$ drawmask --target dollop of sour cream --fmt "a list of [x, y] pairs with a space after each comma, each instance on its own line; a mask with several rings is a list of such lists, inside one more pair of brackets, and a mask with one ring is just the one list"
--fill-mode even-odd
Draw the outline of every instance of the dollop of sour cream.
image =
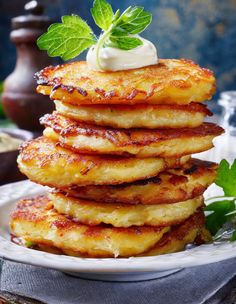
[[97, 59], [97, 44], [91, 47], [88, 52], [86, 60], [89, 66], [92, 70], [103, 71], [113, 71], [133, 69], [155, 64], [159, 63], [158, 62], [157, 50], [153, 43], [139, 36], [136, 36], [143, 41], [142, 45], [130, 50], [124, 50], [116, 48], [110, 47], [101, 47], [99, 51], [99, 55]]

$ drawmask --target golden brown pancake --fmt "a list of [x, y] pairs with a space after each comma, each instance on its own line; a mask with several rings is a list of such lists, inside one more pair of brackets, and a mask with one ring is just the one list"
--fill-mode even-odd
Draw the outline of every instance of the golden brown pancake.
[[101, 186], [71, 187], [63, 189], [64, 192], [73, 197], [107, 203], [145, 204], [163, 204], [174, 203], [186, 200], [193, 199], [194, 197], [202, 195], [209, 185], [215, 181], [217, 165], [214, 163], [195, 159], [191, 159], [190, 161], [183, 165], [181, 169], [170, 169], [161, 173], [157, 176], [149, 179], [113, 186]]
[[142, 158], [149, 157], [178, 157], [204, 151], [213, 147], [212, 141], [216, 136], [221, 134], [225, 131], [220, 127], [211, 123], [205, 123], [196, 128], [166, 129], [154, 129], [150, 130], [144, 129], [134, 129], [130, 130], [122, 129], [116, 129], [91, 125], [83, 123], [79, 123], [56, 112], [52, 114], [47, 114], [41, 119], [41, 123], [47, 127], [44, 132], [44, 136], [56, 141], [63, 147], [67, 148], [79, 153], [92, 154], [103, 154], [127, 156], [134, 156]]
[[92, 70], [88, 67], [86, 62], [74, 62], [54, 67], [52, 66], [46, 68], [39, 72], [36, 76], [38, 84], [37, 91], [45, 95], [50, 95], [51, 99], [72, 102], [75, 104], [131, 104], [143, 103], [152, 104], [188, 104], [191, 102], [201, 102], [210, 99], [215, 90], [215, 79], [212, 72], [206, 69], [200, 67], [192, 61], [184, 59], [162, 59], [158, 64], [136, 69], [123, 71], [109, 72], [100, 72]]
[[50, 248], [66, 254], [75, 256], [98, 257], [127, 257], [139, 255], [152, 255], [161, 254], [178, 251], [183, 249], [187, 243], [193, 243], [196, 238], [201, 235], [201, 232], [204, 227], [204, 217], [203, 212], [198, 212], [186, 220], [183, 224], [172, 227], [164, 227], [160, 228], [147, 226], [123, 228], [115, 228], [109, 225], [90, 226], [81, 224], [59, 214], [53, 209], [51, 203], [45, 196], [22, 200], [18, 202], [16, 209], [11, 215], [10, 226], [12, 234], [23, 239], [24, 241], [33, 243], [40, 248]]
[[48, 195], [58, 213], [67, 215], [79, 222], [89, 225], [110, 224], [115, 227], [145, 226], [154, 226], [158, 227], [163, 226], [169, 226], [178, 224], [184, 221], [193, 214], [201, 207], [203, 206], [203, 197], [201, 196], [182, 202], [172, 204], [152, 205], [142, 205], [140, 204], [136, 205], [98, 202], [73, 198], [58, 192], [55, 192]]
[[[184, 250], [187, 244], [193, 244], [200, 245], [212, 242], [212, 237], [208, 230], [204, 226], [204, 214], [198, 213], [191, 217], [183, 224], [177, 226], [173, 228], [170, 232], [165, 234], [159, 242], [151, 249], [147, 252], [141, 254], [138, 256], [150, 256], [159, 255], [177, 252]], [[34, 244], [34, 248], [56, 254], [63, 254], [63, 253], [74, 256], [78, 256], [78, 253], [68, 250], [64, 250], [64, 252], [55, 247], [43, 244]]]
[[161, 239], [152, 249], [140, 255], [142, 256], [147, 256], [162, 255], [162, 254], [178, 252], [184, 250], [187, 244], [197, 243], [198, 245], [212, 242], [212, 238], [208, 230], [204, 226], [205, 218], [203, 212], [198, 212], [185, 221], [184, 223], [173, 228], [167, 233]]
[[87, 185], [120, 184], [126, 182], [130, 182], [151, 177], [168, 168], [178, 167], [189, 160], [189, 156], [178, 158], [150, 158], [140, 159], [132, 157], [128, 158], [107, 156], [87, 155], [75, 153], [67, 149], [61, 148], [48, 138], [41, 137], [23, 144], [18, 159], [19, 169], [30, 179], [38, 183], [58, 188], [76, 185]]
[[36, 198], [21, 200], [17, 205], [16, 209], [11, 216], [10, 227], [13, 234], [26, 240], [35, 243], [44, 244], [58, 248], [64, 252], [72, 251], [77, 255], [87, 255], [91, 257], [126, 257], [140, 254], [148, 250], [154, 246], [170, 228], [168, 227], [153, 227], [145, 226], [141, 227], [115, 228], [111, 226], [102, 225], [98, 226], [89, 226], [73, 221], [58, 213], [54, 210], [50, 201], [46, 196], [36, 197]]
[[203, 122], [205, 116], [207, 115], [211, 116], [212, 114], [206, 107], [205, 105], [198, 103], [191, 103], [187, 105], [170, 105], [166, 104], [154, 105], [145, 104], [127, 105], [75, 105], [73, 103], [67, 103], [56, 100], [55, 101], [56, 110], [63, 115], [78, 121], [102, 126], [106, 126], [116, 128], [123, 128], [127, 129], [132, 128], [185, 128], [187, 127], [192, 128], [200, 126]]

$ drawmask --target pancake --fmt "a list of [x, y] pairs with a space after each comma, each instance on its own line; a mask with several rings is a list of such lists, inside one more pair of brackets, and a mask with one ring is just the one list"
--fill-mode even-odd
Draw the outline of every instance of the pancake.
[[92, 154], [102, 154], [143, 157], [179, 157], [190, 154], [197, 153], [207, 150], [213, 147], [212, 140], [218, 135], [222, 134], [225, 131], [220, 127], [211, 123], [205, 123], [196, 128], [166, 129], [155, 129], [151, 130], [141, 129], [134, 129], [130, 130], [122, 129], [115, 129], [79, 123], [55, 112], [52, 114], [47, 114], [41, 119], [41, 123], [48, 128], [44, 131], [44, 136], [56, 141], [63, 147], [67, 148], [79, 153]]
[[[212, 242], [212, 237], [208, 230], [204, 226], [204, 214], [201, 212], [196, 213], [180, 225], [174, 227], [162, 237], [160, 241], [152, 248], [148, 251], [137, 256], [154, 256], [171, 253], [177, 252], [181, 251], [185, 249], [186, 245], [190, 244], [194, 244], [199, 245]], [[41, 250], [48, 251], [48, 252], [60, 254], [65, 253], [69, 255], [76, 256], [79, 254], [71, 250], [64, 250], [64, 252], [54, 247], [43, 244], [37, 244], [37, 247]]]
[[166, 227], [159, 228], [146, 226], [140, 227], [120, 228], [116, 228], [109, 226], [88, 226], [75, 222], [56, 212], [52, 207], [50, 200], [45, 196], [41, 196], [35, 198], [22, 200], [18, 203], [16, 209], [12, 214], [10, 224], [11, 232], [15, 235], [33, 243], [52, 246], [58, 248], [64, 252], [72, 251], [77, 255], [87, 255], [91, 257], [128, 257], [134, 255], [140, 254], [148, 250], [154, 246], [170, 228]]
[[152, 249], [140, 255], [142, 256], [149, 256], [162, 255], [162, 254], [178, 252], [184, 250], [187, 244], [197, 243], [198, 245], [212, 242], [212, 238], [210, 234], [206, 229], [204, 225], [205, 220], [203, 212], [198, 212], [193, 215], [182, 224], [173, 228], [167, 233], [163, 237]]
[[157, 176], [149, 179], [113, 186], [98, 186], [76, 187], [71, 187], [63, 189], [64, 193], [66, 193], [70, 196], [89, 200], [93, 200], [104, 203], [115, 203], [138, 204], [163, 204], [174, 203], [191, 199], [197, 196], [202, 195], [209, 185], [215, 181], [217, 165], [214, 163], [195, 159], [191, 159], [190, 161], [183, 165], [181, 169], [170, 169], [161, 173]]
[[147, 158], [143, 159], [133, 158], [127, 158], [107, 156], [87, 155], [74, 153], [67, 149], [61, 148], [48, 138], [42, 137], [25, 143], [21, 147], [21, 151], [18, 160], [20, 170], [30, 179], [40, 184], [58, 188], [76, 185], [87, 185], [120, 184], [126, 182], [130, 182], [151, 177], [156, 175], [160, 172], [173, 167], [178, 167], [189, 160], [189, 156], [178, 158]]
[[75, 104], [131, 104], [143, 103], [152, 104], [188, 104], [191, 102], [201, 102], [211, 98], [215, 91], [215, 79], [212, 72], [199, 66], [190, 60], [182, 59], [161, 59], [158, 64], [131, 70], [111, 72], [105, 72], [93, 71], [88, 67], [86, 61], [74, 62], [56, 66], [57, 67], [49, 66], [35, 75], [38, 83], [37, 92], [46, 95], [50, 95], [50, 99], [71, 102]]
[[134, 205], [111, 203], [107, 203], [84, 200], [70, 197], [57, 192], [48, 195], [51, 200], [55, 209], [61, 214], [69, 216], [75, 220], [88, 225], [110, 224], [115, 227], [145, 226], [154, 226], [158, 227], [175, 225], [184, 221], [193, 214], [201, 207], [203, 206], [203, 198], [202, 196], [189, 200], [172, 204], [152, 205]]
[[[202, 213], [198, 213], [188, 219], [184, 224], [177, 226], [168, 233], [166, 233], [160, 241], [151, 249], [147, 252], [143, 253], [137, 256], [154, 256], [171, 253], [177, 252], [181, 251], [185, 249], [186, 245], [190, 244], [194, 244], [199, 245], [212, 242], [212, 237], [209, 232], [204, 226], [204, 217]], [[74, 256], [79, 256], [74, 252], [69, 250], [65, 250], [63, 252], [57, 248], [48, 245], [42, 244], [38, 244], [34, 246], [40, 250], [41, 250], [56, 254], [61, 254], [65, 253]]]
[[206, 107], [205, 105], [198, 103], [191, 103], [188, 105], [164, 105], [166, 104], [156, 105], [141, 104], [133, 105], [73, 105], [73, 103], [67, 103], [56, 100], [55, 101], [56, 110], [61, 114], [78, 121], [102, 126], [106, 126], [116, 128], [162, 128], [183, 128], [187, 127], [192, 128], [200, 126], [203, 122], [205, 116], [207, 115], [211, 116], [212, 114]]
[[164, 227], [160, 228], [147, 226], [123, 228], [115, 228], [109, 225], [89, 226], [74, 222], [66, 217], [57, 213], [52, 207], [51, 203], [46, 196], [42, 196], [31, 199], [27, 199], [19, 201], [15, 211], [11, 214], [10, 226], [12, 234], [37, 247], [41, 248], [45, 248], [49, 251], [59, 252], [75, 256], [84, 256], [93, 258], [120, 257], [127, 257], [139, 255], [152, 255], [161, 254], [178, 251], [184, 248], [187, 243], [193, 243], [197, 237], [201, 235], [201, 232], [204, 227], [204, 216], [203, 212], [197, 212], [180, 225], [172, 227]]

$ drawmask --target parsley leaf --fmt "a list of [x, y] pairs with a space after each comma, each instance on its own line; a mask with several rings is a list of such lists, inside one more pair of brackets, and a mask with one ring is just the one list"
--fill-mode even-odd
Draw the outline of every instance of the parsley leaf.
[[234, 200], [220, 200], [222, 201], [217, 201], [213, 202], [205, 207], [204, 210], [206, 211], [210, 211], [222, 213], [226, 214], [234, 210], [235, 210], [234, 205]]
[[[218, 168], [216, 177], [215, 184], [222, 188], [224, 192], [224, 196], [219, 197], [215, 197], [216, 201], [212, 202], [203, 209], [209, 214], [206, 214], [206, 226], [213, 235], [217, 234], [221, 235], [223, 230], [224, 232], [227, 228], [225, 224], [230, 224], [232, 228], [231, 235], [231, 241], [236, 240], [236, 229], [233, 223], [235, 218], [236, 212], [236, 158], [231, 166], [230, 165], [227, 160], [223, 159], [220, 163]], [[215, 198], [210, 199], [211, 201]]]
[[146, 27], [151, 23], [152, 19], [152, 15], [148, 12], [144, 11], [144, 7], [142, 7], [136, 6], [127, 8], [119, 18], [116, 23], [116, 27], [118, 27], [123, 30], [128, 34], [136, 34], [140, 33], [145, 30]]
[[[95, 0], [93, 4], [93, 8], [90, 9], [93, 18], [95, 22], [100, 28], [104, 30], [108, 30], [112, 23], [114, 15], [113, 12], [111, 5], [106, 1], [104, 0]], [[116, 13], [116, 19], [117, 17], [117, 11]]]
[[116, 20], [117, 21], [120, 16], [120, 10], [118, 9], [115, 13], [113, 17], [112, 23], [113, 21], [113, 24]]
[[232, 234], [230, 241], [236, 241], [236, 229]]
[[236, 196], [236, 158], [234, 161], [231, 167], [227, 161], [228, 160], [223, 159], [220, 163], [219, 167], [217, 171], [217, 177], [215, 183], [223, 189], [225, 195], [228, 196]]
[[61, 19], [63, 23], [58, 23], [51, 25], [48, 29], [48, 31], [38, 38], [37, 43], [38, 47], [42, 50], [47, 50], [49, 56], [53, 57], [60, 56], [64, 60], [68, 60], [73, 58], [77, 56], [86, 49], [96, 43], [96, 41], [92, 31], [85, 21], [83, 21], [79, 16], [73, 15], [71, 16], [63, 16]]
[[223, 224], [230, 220], [234, 215], [230, 214], [231, 212], [235, 210], [235, 203], [234, 199], [232, 200], [226, 200], [216, 201], [210, 204], [204, 208], [204, 211], [212, 211], [212, 213], [208, 215], [207, 214], [206, 222], [206, 226], [209, 231], [214, 235], [216, 234], [219, 229], [223, 226]]

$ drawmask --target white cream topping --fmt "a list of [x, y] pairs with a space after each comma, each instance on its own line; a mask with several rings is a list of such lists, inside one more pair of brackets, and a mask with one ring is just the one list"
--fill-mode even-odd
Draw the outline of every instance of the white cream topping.
[[87, 62], [91, 69], [99, 71], [112, 71], [125, 70], [143, 67], [146, 66], [156, 64], [158, 63], [158, 58], [156, 49], [153, 43], [139, 36], [135, 36], [142, 40], [143, 44], [142, 45], [130, 50], [124, 50], [116, 48], [110, 47], [101, 47], [99, 51], [97, 57], [97, 49], [98, 45], [92, 46], [89, 50], [87, 54]]

